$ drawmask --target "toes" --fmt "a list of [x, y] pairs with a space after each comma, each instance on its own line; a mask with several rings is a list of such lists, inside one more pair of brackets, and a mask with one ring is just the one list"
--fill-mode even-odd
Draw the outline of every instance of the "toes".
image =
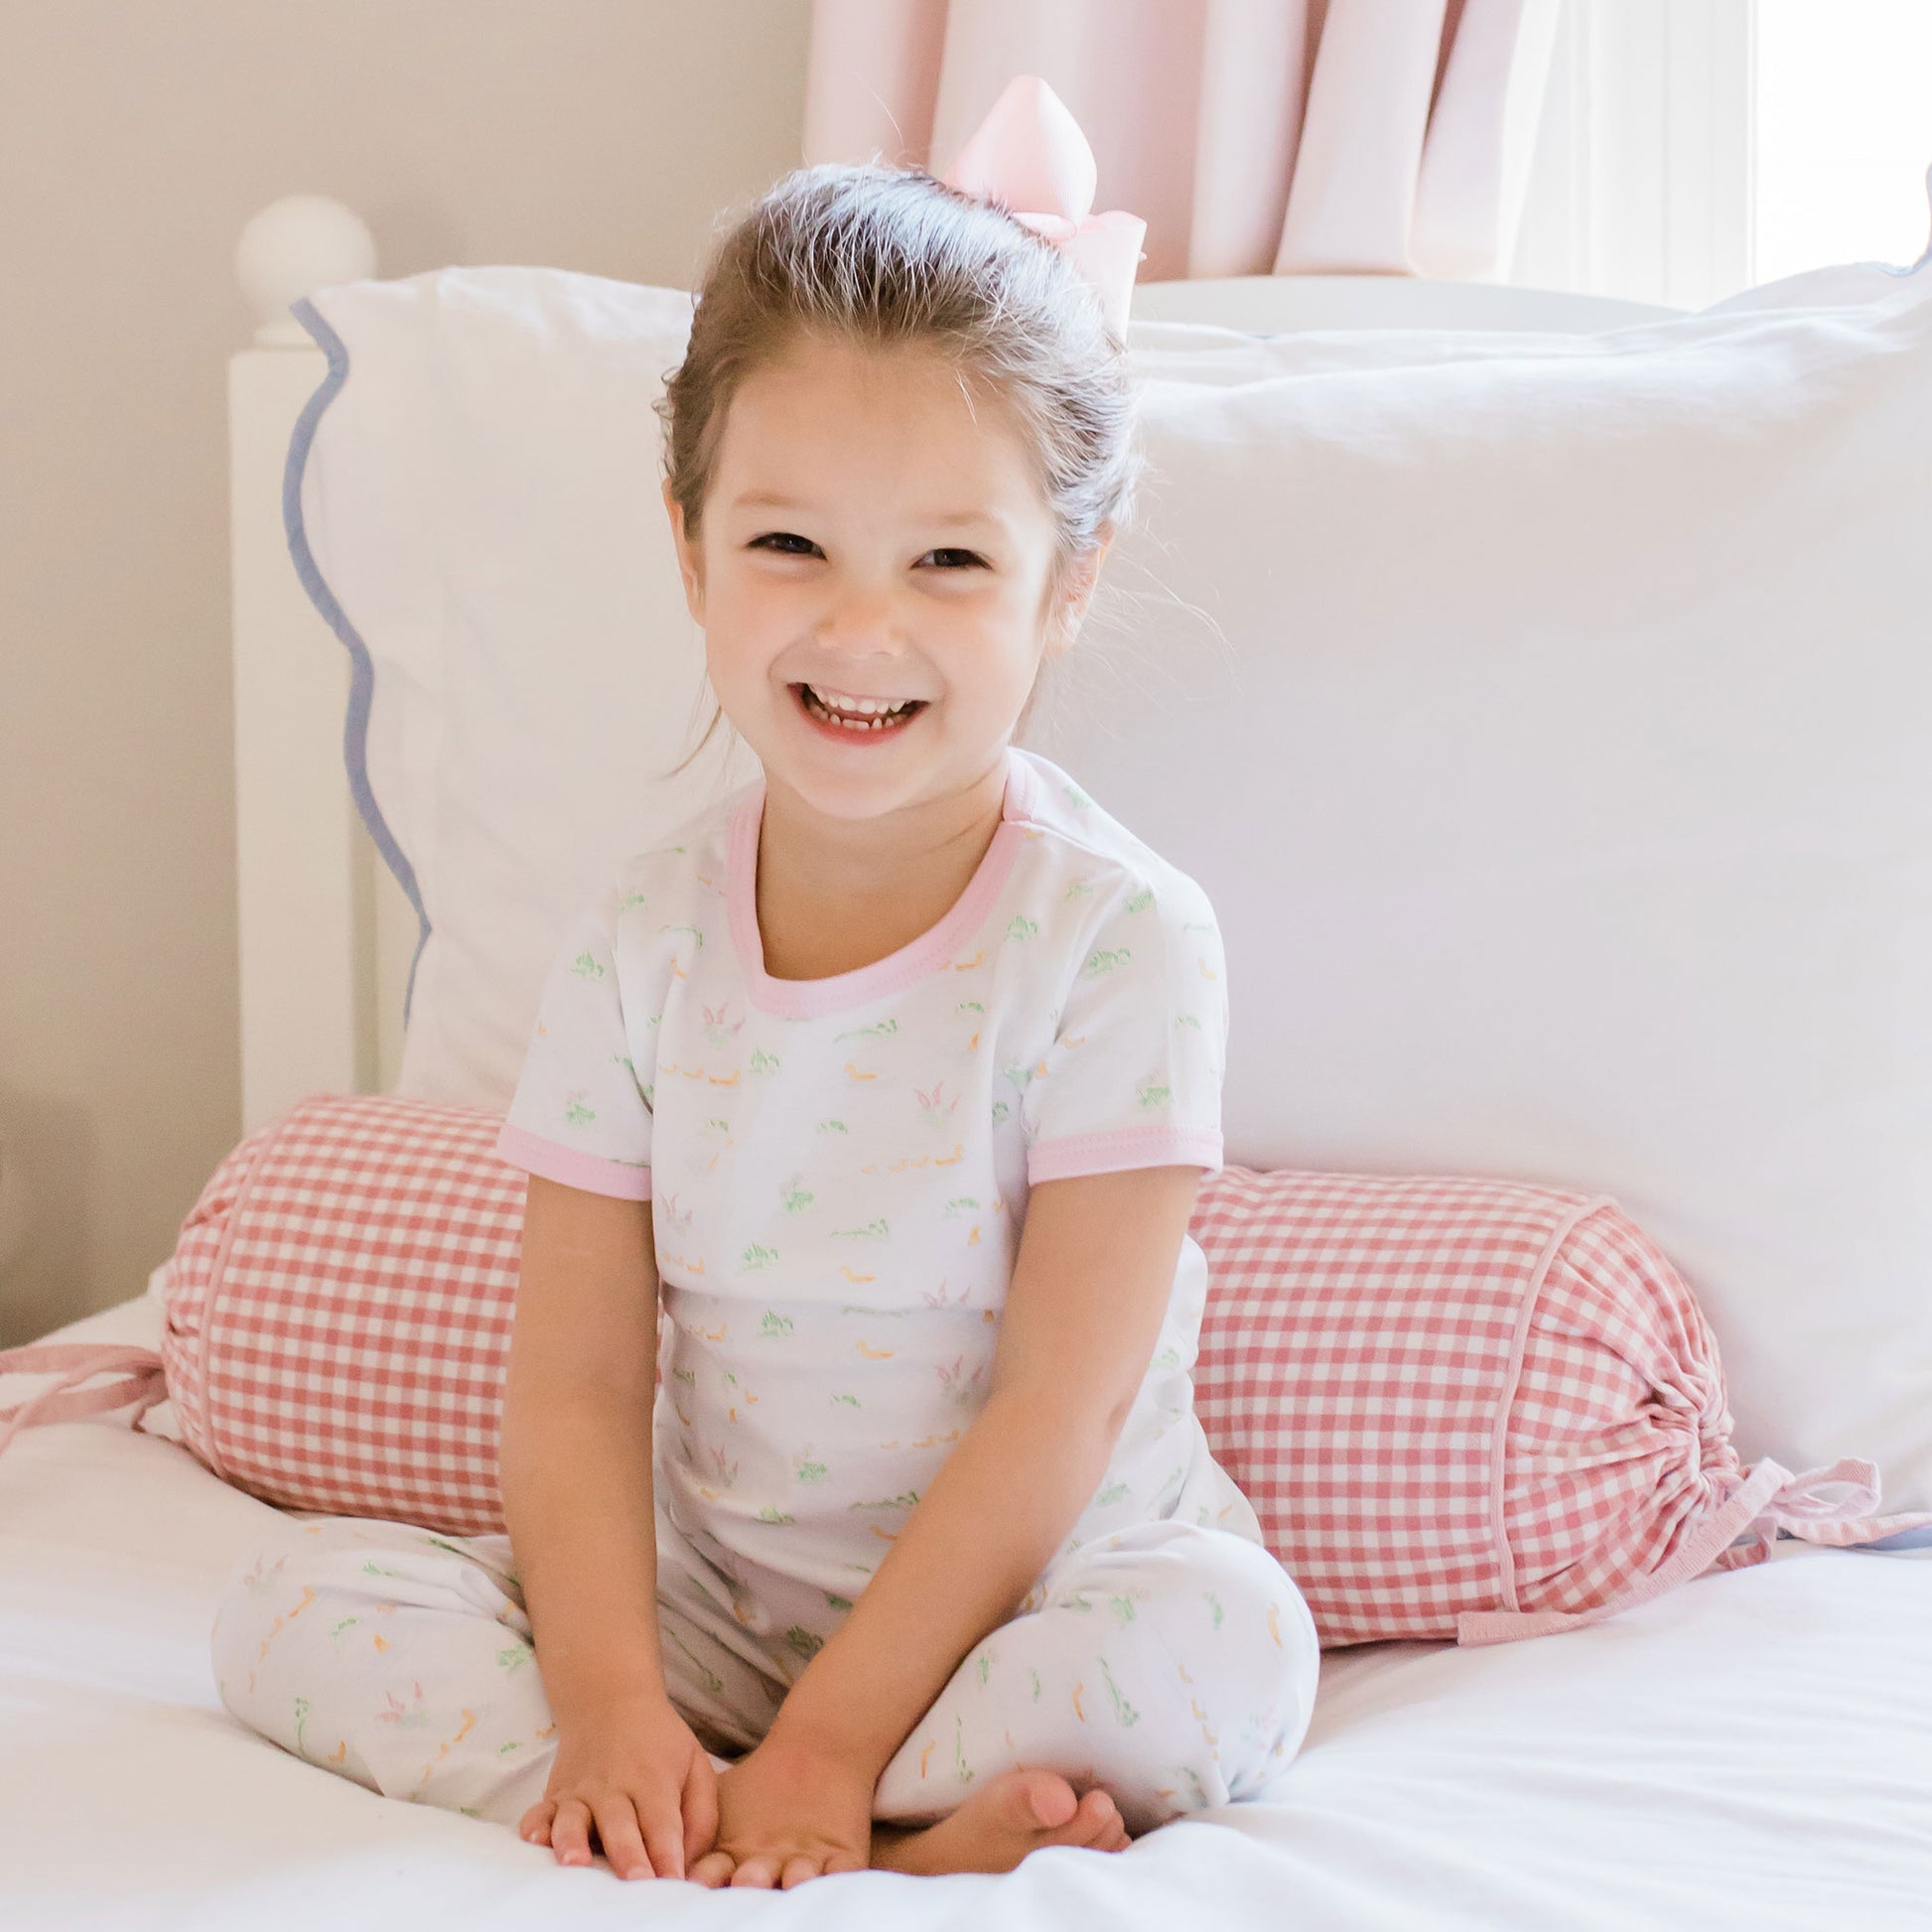
[[1083, 1844], [1095, 1845], [1110, 1837], [1122, 1825], [1118, 1809], [1110, 1794], [1103, 1789], [1095, 1787], [1082, 1795], [1067, 1829]]
[[709, 1888], [715, 1888], [725, 1883], [731, 1876], [735, 1862], [729, 1854], [714, 1852], [701, 1858], [688, 1868], [687, 1877]]
[[1029, 1771], [1023, 1774], [1022, 1807], [1022, 1827], [1030, 1831], [1057, 1831], [1066, 1827], [1076, 1816], [1078, 1802], [1071, 1785], [1057, 1774], [1041, 1771]]

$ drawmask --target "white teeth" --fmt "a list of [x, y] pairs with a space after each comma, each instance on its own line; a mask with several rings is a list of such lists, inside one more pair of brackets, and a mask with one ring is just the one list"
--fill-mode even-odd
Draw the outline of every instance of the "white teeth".
[[864, 716], [882, 715], [897, 710], [903, 701], [887, 701], [816, 687], [806, 686], [826, 707]]
[[[807, 684], [802, 686], [807, 708], [816, 717], [850, 731], [875, 732], [897, 728], [910, 713], [908, 708], [918, 702], [911, 700], [893, 702], [831, 692], [823, 693]], [[850, 717], [836, 716], [827, 706], [834, 703], [842, 710], [858, 714]]]

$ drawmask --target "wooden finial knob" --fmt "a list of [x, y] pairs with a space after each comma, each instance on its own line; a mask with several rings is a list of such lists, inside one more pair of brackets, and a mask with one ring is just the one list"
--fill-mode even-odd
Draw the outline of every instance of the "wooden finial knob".
[[255, 341], [260, 346], [308, 345], [310, 338], [288, 311], [293, 302], [324, 287], [372, 277], [376, 271], [375, 247], [369, 229], [353, 211], [341, 203], [323, 196], [299, 195], [281, 198], [256, 213], [242, 228], [235, 254], [236, 277], [258, 320]]

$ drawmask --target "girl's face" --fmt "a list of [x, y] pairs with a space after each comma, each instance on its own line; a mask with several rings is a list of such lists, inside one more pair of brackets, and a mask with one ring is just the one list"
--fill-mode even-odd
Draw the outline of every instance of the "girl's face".
[[[1099, 553], [1064, 594], [1059, 614], [1049, 609], [1053, 526], [1016, 436], [988, 401], [969, 404], [947, 361], [917, 346], [879, 350], [813, 342], [744, 379], [731, 403], [695, 547], [666, 485], [665, 494], [692, 616], [705, 629], [709, 678], [725, 713], [759, 758], [769, 786], [786, 785], [827, 815], [863, 819], [956, 792], [984, 778], [1010, 738], [1045, 652], [1066, 648], [1091, 594]], [[860, 733], [814, 720], [806, 689], [846, 700], [920, 701], [908, 722]]]

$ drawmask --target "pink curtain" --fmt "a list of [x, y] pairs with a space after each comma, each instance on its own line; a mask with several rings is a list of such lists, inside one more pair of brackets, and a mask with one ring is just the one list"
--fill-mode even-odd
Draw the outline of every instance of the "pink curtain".
[[1149, 222], [1140, 281], [1291, 273], [1396, 273], [1447, 279], [1499, 279], [1510, 266], [1561, 0], [814, 0], [803, 148], [805, 162], [881, 160], [942, 173], [1015, 73], [1040, 74], [1078, 119], [1099, 165], [1096, 209], [1126, 208]]

